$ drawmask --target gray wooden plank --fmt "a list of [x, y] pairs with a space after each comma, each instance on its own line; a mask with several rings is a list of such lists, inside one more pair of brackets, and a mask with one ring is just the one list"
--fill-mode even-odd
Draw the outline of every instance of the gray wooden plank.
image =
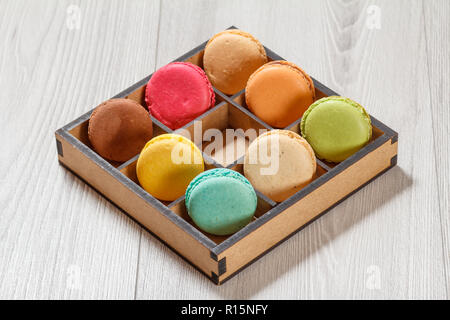
[[450, 82], [449, 76], [450, 72], [450, 45], [449, 41], [450, 37], [450, 23], [447, 18], [450, 14], [450, 1], [441, 0], [439, 1], [424, 1], [425, 32], [427, 49], [428, 78], [433, 124], [435, 161], [436, 165], [436, 173], [438, 185], [440, 212], [440, 221], [442, 230], [443, 256], [445, 264], [445, 283], [447, 286], [447, 299], [450, 295], [450, 189], [449, 185], [450, 169]]
[[[448, 23], [445, 18], [449, 11], [447, 1], [314, 1], [164, 1], [161, 8], [158, 1], [44, 1], [0, 1], [0, 107], [0, 142], [7, 148], [0, 157], [0, 298], [275, 298], [448, 298], [449, 267], [448, 108]], [[53, 131], [134, 82], [232, 24], [252, 33], [273, 50], [292, 61], [332, 88], [361, 102], [373, 115], [400, 132], [399, 166], [360, 192], [221, 287], [216, 287], [181, 259], [137, 226], [89, 188], [57, 165]], [[73, 3], [81, 8], [81, 29], [68, 30], [66, 9]], [[381, 29], [370, 23], [379, 8]]]
[[[137, 299], [156, 298], [360, 298], [372, 299], [403, 298], [446, 298], [445, 275], [437, 189], [437, 178], [434, 166], [433, 136], [429, 89], [421, 84], [427, 75], [425, 35], [421, 1], [338, 2], [334, 1], [270, 1], [163, 1], [159, 40], [157, 66], [161, 66], [218, 32], [233, 24], [253, 34], [269, 47], [286, 58], [297, 63], [315, 77], [339, 92], [361, 102], [374, 115], [400, 132], [399, 166], [333, 210], [327, 215], [257, 262], [220, 288], [209, 283], [179, 258], [149, 236], [142, 237], [137, 288]], [[366, 11], [370, 9], [380, 13], [381, 29], [373, 22], [373, 11]]]
[[[67, 298], [134, 298], [140, 233], [139, 227], [77, 178], [58, 165], [53, 132], [57, 129], [151, 72], [154, 68], [154, 59], [160, 2], [132, 1], [50, 1], [2, 1], [0, 27], [0, 102], [2, 113], [0, 120], [0, 138], [7, 151], [0, 154], [0, 298], [22, 298], [26, 299]], [[70, 21], [74, 11], [66, 12], [71, 5], [80, 12], [80, 29]]]

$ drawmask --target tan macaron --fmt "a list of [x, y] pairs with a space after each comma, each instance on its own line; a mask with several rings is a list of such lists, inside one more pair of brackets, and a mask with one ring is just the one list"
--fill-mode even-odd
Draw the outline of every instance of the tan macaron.
[[252, 74], [247, 83], [245, 97], [248, 108], [258, 117], [274, 128], [284, 128], [299, 119], [308, 108], [315, 101], [315, 90], [313, 82], [307, 73], [293, 63], [285, 61], [273, 61], [264, 65]]
[[277, 202], [282, 202], [307, 185], [314, 179], [317, 165], [313, 149], [306, 140], [294, 132], [286, 130], [273, 130], [261, 135], [251, 143], [246, 153], [244, 164], [244, 172], [245, 176], [251, 183], [253, 187], [271, 199]]
[[250, 34], [240, 30], [234, 29], [221, 32], [212, 37], [206, 45], [203, 60], [204, 69], [211, 83], [218, 89], [228, 95], [232, 95], [244, 89], [248, 79], [253, 72], [268, 61], [266, 53], [264, 48], [260, 42]]

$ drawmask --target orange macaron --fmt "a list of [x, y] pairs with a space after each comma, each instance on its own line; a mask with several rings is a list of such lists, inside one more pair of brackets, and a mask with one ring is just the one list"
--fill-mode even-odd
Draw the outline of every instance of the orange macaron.
[[308, 108], [315, 101], [315, 88], [312, 80], [306, 72], [296, 65], [290, 62], [280, 60], [270, 62], [262, 66], [251, 75], [246, 86], [245, 98], [249, 110], [262, 120], [271, 126], [277, 128], [284, 128], [299, 119]]

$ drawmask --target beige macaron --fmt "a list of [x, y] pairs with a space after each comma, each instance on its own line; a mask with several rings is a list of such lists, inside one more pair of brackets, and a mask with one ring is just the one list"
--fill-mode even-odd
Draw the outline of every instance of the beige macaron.
[[221, 32], [212, 37], [208, 42], [205, 48], [203, 60], [204, 69], [211, 83], [218, 89], [228, 95], [232, 95], [244, 89], [251, 74], [268, 61], [264, 47], [258, 40], [249, 33], [235, 29]]
[[317, 165], [313, 149], [306, 140], [294, 132], [286, 130], [273, 130], [261, 135], [251, 143], [246, 153], [244, 164], [244, 173], [246, 177], [256, 189], [271, 199], [277, 202], [282, 202], [307, 185], [314, 179]]

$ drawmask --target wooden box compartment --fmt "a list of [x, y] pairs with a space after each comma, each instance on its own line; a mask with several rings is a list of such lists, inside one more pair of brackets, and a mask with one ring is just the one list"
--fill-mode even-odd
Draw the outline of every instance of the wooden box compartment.
[[[138, 155], [123, 163], [107, 161], [92, 149], [87, 136], [88, 121], [92, 110], [55, 132], [59, 162], [117, 206], [126, 214], [217, 284], [221, 284], [322, 215], [374, 179], [397, 164], [397, 133], [372, 117], [373, 137], [368, 145], [344, 161], [338, 164], [325, 163], [317, 159], [318, 167], [317, 175], [313, 181], [284, 202], [276, 203], [257, 191], [258, 205], [254, 220], [232, 236], [214, 236], [199, 230], [188, 216], [184, 203], [184, 196], [172, 202], [159, 201], [141, 188], [136, 177], [135, 168]], [[258, 133], [273, 129], [250, 112], [245, 105], [245, 91], [229, 96], [214, 88], [216, 103], [213, 108], [175, 132], [191, 138], [202, 150], [207, 169], [224, 167], [241, 172], [244, 154], [248, 145], [255, 137], [246, 134], [247, 129], [256, 129]], [[113, 97], [132, 99], [145, 106], [144, 90], [151, 75]], [[205, 42], [174, 61], [188, 61], [201, 67]], [[316, 99], [332, 95], [339, 95], [313, 78], [316, 91]], [[204, 136], [206, 129], [215, 129], [222, 137], [222, 147], [211, 148], [211, 137]], [[153, 118], [154, 136], [174, 131]], [[283, 60], [280, 56], [265, 47], [269, 60]], [[298, 132], [301, 118], [284, 129]], [[235, 148], [234, 153], [227, 152], [231, 147]], [[228, 142], [238, 140], [237, 146]], [[233, 137], [228, 129], [234, 129]], [[199, 134], [203, 139], [195, 141]]]

